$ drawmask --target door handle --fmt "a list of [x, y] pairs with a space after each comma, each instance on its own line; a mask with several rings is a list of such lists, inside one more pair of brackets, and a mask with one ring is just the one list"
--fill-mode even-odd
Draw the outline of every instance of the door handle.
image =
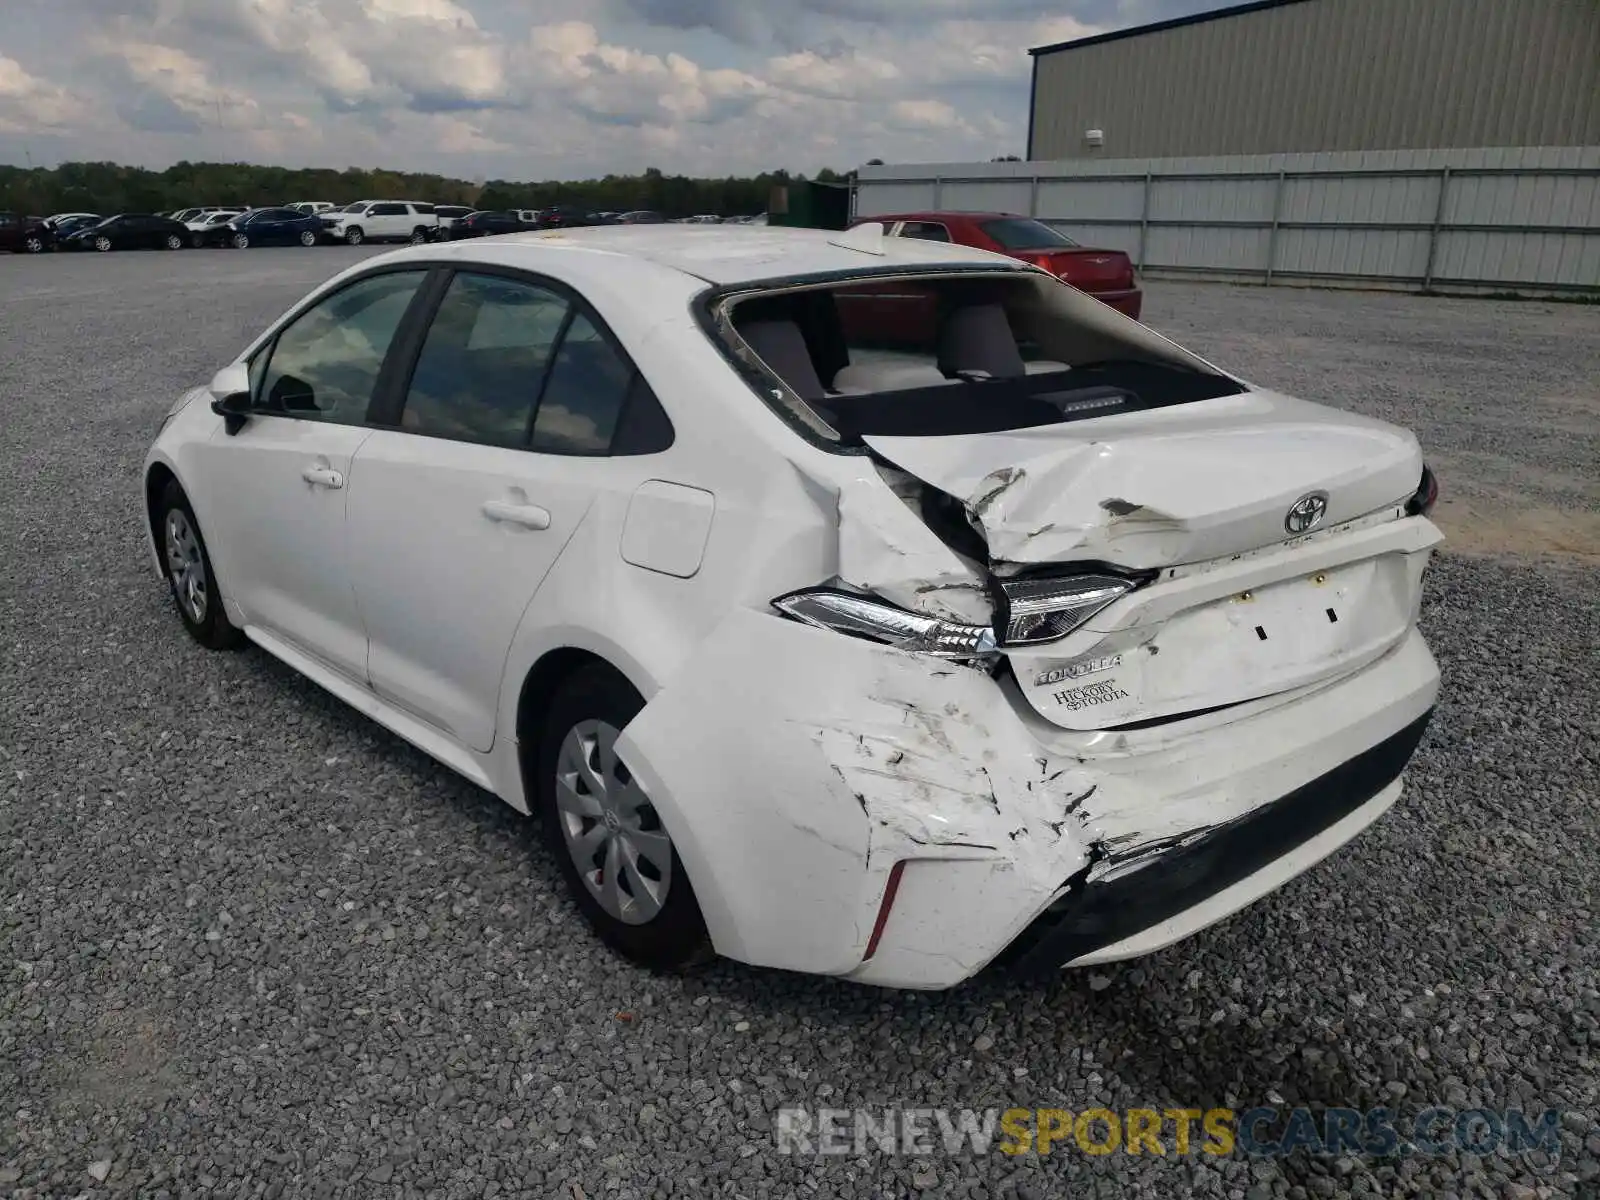
[[344, 484], [344, 478], [341, 473], [326, 466], [308, 466], [302, 470], [302, 479], [315, 486], [320, 486], [332, 489], [342, 488]]
[[550, 528], [551, 516], [548, 510], [534, 504], [497, 500], [489, 500], [482, 505], [482, 511], [487, 518], [494, 522], [510, 524], [534, 530], [544, 530]]

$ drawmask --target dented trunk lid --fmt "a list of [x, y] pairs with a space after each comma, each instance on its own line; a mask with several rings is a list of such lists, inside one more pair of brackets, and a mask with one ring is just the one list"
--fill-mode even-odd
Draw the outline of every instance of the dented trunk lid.
[[[1362, 667], [1400, 642], [1414, 622], [1423, 564], [1439, 533], [1424, 518], [1405, 522], [1403, 504], [1418, 486], [1423, 462], [1412, 434], [1381, 422], [1255, 390], [1185, 406], [1012, 432], [941, 438], [867, 437], [872, 450], [925, 483], [956, 497], [985, 542], [995, 571], [1102, 564], [1159, 574], [1058, 642], [1007, 650], [1021, 694], [1038, 714], [1066, 729], [1101, 730], [1183, 717], [1304, 688]], [[1308, 531], [1285, 527], [1290, 508], [1311, 492], [1325, 495], [1324, 513]]]
[[996, 433], [935, 437], [865, 436], [872, 452], [961, 503], [996, 567], [1098, 562], [1135, 570], [1192, 563], [1273, 545], [1295, 535], [1285, 524], [1290, 507], [1312, 492], [1326, 493], [1326, 508], [1316, 527], [1325, 528], [1365, 515], [1412, 494], [1424, 466], [1413, 434], [1386, 423], [1265, 391], [1253, 390], [1185, 405]]

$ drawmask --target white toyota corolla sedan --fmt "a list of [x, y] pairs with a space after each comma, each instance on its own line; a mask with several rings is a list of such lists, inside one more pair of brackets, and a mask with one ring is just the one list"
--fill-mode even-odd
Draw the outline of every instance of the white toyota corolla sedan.
[[319, 287], [169, 412], [147, 460], [143, 483], [152, 548], [188, 631], [207, 648], [253, 642], [470, 780], [538, 816], [576, 901], [603, 939], [644, 965], [678, 968], [711, 955], [895, 987], [946, 988], [995, 962], [1028, 971], [1122, 960], [1159, 949], [1234, 912], [1328, 855], [1390, 808], [1437, 699], [1438, 671], [1416, 625], [1423, 572], [1440, 535], [1428, 517], [1436, 488], [1410, 432], [1252, 386], [1033, 266], [973, 249], [852, 231], [637, 226], [523, 234], [402, 250], [363, 261]]

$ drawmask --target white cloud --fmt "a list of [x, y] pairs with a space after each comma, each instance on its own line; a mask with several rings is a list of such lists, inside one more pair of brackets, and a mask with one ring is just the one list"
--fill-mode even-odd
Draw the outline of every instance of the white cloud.
[[112, 158], [158, 166], [179, 159], [257, 157], [294, 165], [368, 165], [526, 179], [638, 172], [648, 165], [690, 174], [853, 166], [867, 159], [954, 161], [1023, 151], [1030, 46], [1090, 34], [1139, 4], [1143, 18], [1216, 0], [793, 0], [783, 6], [751, 6], [747, 0], [593, 0], [586, 6], [519, 0], [123, 0], [121, 17], [106, 19], [104, 0], [52, 0], [28, 44], [0, 57], [0, 159], [20, 158], [21, 136], [45, 133], [57, 157]]
[[85, 106], [79, 98], [64, 88], [52, 84], [30, 73], [16, 60], [0, 53], [0, 130], [23, 133], [33, 130], [65, 127], [85, 115]]

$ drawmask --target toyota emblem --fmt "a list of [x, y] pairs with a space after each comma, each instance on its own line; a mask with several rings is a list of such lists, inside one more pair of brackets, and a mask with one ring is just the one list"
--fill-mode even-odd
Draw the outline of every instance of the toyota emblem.
[[1284, 527], [1289, 534], [1296, 535], [1307, 533], [1321, 523], [1326, 513], [1328, 505], [1328, 493], [1321, 491], [1314, 491], [1299, 498], [1289, 509], [1284, 520]]

